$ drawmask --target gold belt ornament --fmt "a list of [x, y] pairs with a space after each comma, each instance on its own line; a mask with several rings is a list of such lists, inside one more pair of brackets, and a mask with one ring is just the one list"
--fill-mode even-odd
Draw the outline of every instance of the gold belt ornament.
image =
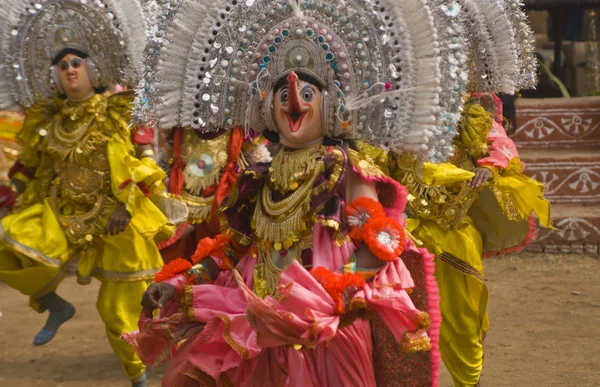
[[[116, 208], [117, 201], [107, 195], [96, 195], [96, 201], [91, 209], [85, 212], [79, 213], [78, 208], [69, 203], [67, 199], [61, 206], [59, 203], [63, 198], [59, 198], [57, 186], [55, 184], [51, 189], [49, 200], [52, 209], [59, 223], [63, 229], [69, 243], [74, 246], [80, 246], [92, 243], [97, 234], [97, 230], [101, 230], [104, 225], [106, 216]], [[72, 210], [73, 214], [65, 214], [64, 211], [70, 207]]]

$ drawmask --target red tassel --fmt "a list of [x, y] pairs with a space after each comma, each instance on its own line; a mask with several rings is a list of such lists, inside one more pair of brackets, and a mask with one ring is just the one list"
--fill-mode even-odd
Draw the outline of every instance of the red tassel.
[[243, 143], [243, 137], [241, 128], [235, 128], [232, 132], [228, 152], [228, 164], [223, 168], [219, 186], [216, 192], [211, 213], [213, 219], [216, 219], [216, 213], [221, 203], [230, 191], [230, 187], [235, 183], [238, 175], [235, 170], [236, 163], [241, 151]]
[[15, 204], [16, 199], [16, 195], [11, 188], [12, 187], [4, 186], [0, 186], [0, 208], [13, 208]]
[[33, 170], [25, 166], [18, 160], [17, 160], [9, 170], [7, 176], [11, 179], [16, 173], [20, 173], [27, 177], [27, 178], [32, 179], [35, 177]]
[[184, 129], [179, 127], [174, 129], [175, 131], [173, 138], [173, 144], [174, 162], [172, 166], [168, 184], [168, 191], [173, 194], [180, 195], [183, 189], [184, 184], [184, 180], [183, 171], [185, 164], [181, 156], [181, 147], [183, 139], [183, 133]]

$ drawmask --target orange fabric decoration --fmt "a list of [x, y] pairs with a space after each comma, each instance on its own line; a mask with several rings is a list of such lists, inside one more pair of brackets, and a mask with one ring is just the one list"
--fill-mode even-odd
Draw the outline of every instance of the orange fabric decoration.
[[199, 263], [206, 258], [211, 255], [215, 255], [218, 259], [229, 261], [229, 258], [221, 251], [223, 247], [230, 243], [230, 239], [224, 234], [220, 234], [213, 238], [206, 237], [201, 239], [194, 254], [192, 255], [191, 260], [194, 265]]
[[155, 275], [155, 282], [162, 282], [176, 275], [187, 271], [206, 258], [212, 255], [222, 260], [223, 264], [219, 267], [223, 270], [232, 269], [233, 266], [230, 260], [222, 250], [222, 248], [230, 242], [229, 238], [223, 234], [219, 234], [213, 239], [208, 237], [204, 238], [199, 242], [196, 250], [191, 258], [191, 262], [183, 258], [177, 258], [174, 260], [163, 266], [160, 272]]
[[341, 274], [332, 272], [323, 267], [318, 267], [310, 271], [310, 273], [332, 298], [335, 304], [335, 312], [340, 315], [344, 314], [346, 311], [346, 307], [350, 302], [355, 293], [359, 291], [366, 283], [364, 278], [358, 273], [347, 273]]
[[228, 160], [226, 166], [222, 169], [220, 182], [216, 192], [211, 211], [211, 215], [213, 219], [216, 219], [217, 211], [222, 201], [229, 193], [231, 187], [235, 182], [238, 175], [235, 170], [236, 164], [242, 148], [243, 142], [243, 134], [241, 128], [236, 128], [232, 131], [228, 149]]
[[182, 258], [178, 258], [174, 260], [163, 266], [160, 272], [155, 275], [155, 282], [162, 282], [178, 274], [186, 271], [192, 268], [192, 264], [187, 260]]
[[183, 171], [185, 164], [181, 156], [181, 148], [183, 137], [184, 128], [179, 127], [174, 129], [175, 131], [173, 138], [173, 150], [174, 160], [169, 178], [168, 187], [168, 192], [176, 195], [180, 195], [184, 185], [184, 178]]
[[349, 227], [349, 236], [353, 239], [358, 240], [362, 240], [363, 238], [364, 227], [370, 219], [385, 218], [386, 214], [381, 203], [373, 199], [366, 197], [359, 197], [361, 198], [354, 199], [344, 210]]
[[364, 229], [363, 236], [363, 240], [367, 245], [370, 251], [380, 259], [386, 261], [390, 261], [394, 260], [400, 256], [404, 250], [405, 240], [405, 233], [403, 228], [393, 219], [385, 217], [384, 218], [370, 219]]

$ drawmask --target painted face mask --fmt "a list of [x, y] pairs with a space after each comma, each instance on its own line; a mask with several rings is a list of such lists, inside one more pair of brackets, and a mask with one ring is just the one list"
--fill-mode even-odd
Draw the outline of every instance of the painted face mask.
[[275, 122], [285, 143], [291, 146], [311, 143], [323, 137], [324, 131], [322, 120], [322, 93], [319, 87], [308, 82], [300, 80], [295, 72], [290, 72], [287, 77], [287, 84], [282, 87], [275, 93], [273, 103], [273, 113]]

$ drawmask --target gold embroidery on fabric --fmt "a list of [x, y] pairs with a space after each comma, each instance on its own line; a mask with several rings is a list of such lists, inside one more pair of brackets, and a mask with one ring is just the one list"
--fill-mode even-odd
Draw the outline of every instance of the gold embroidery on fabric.
[[32, 294], [30, 297], [34, 299], [38, 299], [42, 297], [55, 290], [58, 285], [59, 284], [60, 284], [65, 277], [65, 273], [62, 269], [55, 277], [44, 286], [41, 290], [36, 293]]
[[459, 259], [451, 254], [443, 252], [436, 258], [441, 261], [446, 263], [453, 267], [457, 270], [474, 277], [480, 281], [484, 283], [484, 277], [480, 272], [470, 265]]
[[135, 271], [131, 272], [123, 272], [109, 271], [99, 268], [94, 268], [92, 271], [92, 276], [106, 280], [111, 281], [134, 282], [145, 280], [150, 280], [154, 278], [155, 274], [161, 270], [159, 268]]
[[368, 155], [360, 153], [350, 148], [349, 153], [349, 159], [353, 166], [359, 170], [361, 174], [367, 177], [378, 179], [385, 177], [383, 172], [373, 161]]
[[342, 177], [342, 174], [345, 169], [345, 158], [343, 152], [337, 148], [333, 148], [331, 152], [336, 158], [334, 167], [329, 180], [328, 184], [329, 192], [333, 192], [341, 181]]
[[227, 151], [231, 135], [230, 131], [213, 139], [208, 140], [200, 138], [192, 129], [185, 129], [182, 145], [181, 156], [186, 164], [184, 169], [185, 189], [191, 196], [199, 197], [204, 189], [211, 186], [219, 183], [220, 177], [220, 173], [227, 163], [228, 157]]
[[315, 182], [323, 170], [323, 164], [319, 163], [314, 169], [310, 178], [302, 183], [292, 194], [280, 201], [276, 202], [272, 199], [272, 191], [268, 185], [264, 186], [254, 212], [252, 220], [256, 237], [260, 240], [274, 243], [280, 242], [289, 237], [293, 232], [306, 229], [306, 225], [310, 220], [309, 214], [311, 211], [312, 190]]
[[353, 298], [347, 306], [346, 309], [346, 313], [341, 316], [339, 324], [339, 330], [352, 325], [356, 319], [370, 320], [374, 316], [374, 312], [368, 305], [364, 298]]
[[420, 219], [431, 220], [435, 222], [441, 227], [445, 229], [461, 228], [466, 226], [467, 213], [477, 197], [477, 192], [472, 189], [466, 180], [452, 185], [434, 186], [428, 185], [420, 178], [418, 163], [416, 156], [408, 153], [401, 153], [396, 156], [398, 172], [396, 176], [399, 182], [405, 186], [409, 193], [408, 202], [408, 208], [412, 215]]
[[2, 225], [0, 223], [0, 241], [12, 250], [25, 256], [35, 261], [51, 267], [60, 267], [63, 262], [49, 257], [42, 253], [20, 243], [9, 236], [8, 235]]
[[281, 150], [274, 158], [269, 169], [269, 174], [268, 185], [273, 189], [282, 193], [285, 193], [296, 190], [313, 177], [318, 164], [322, 164], [323, 148], [320, 144], [309, 148], [291, 151]]
[[389, 169], [390, 165], [389, 152], [377, 147], [375, 147], [363, 141], [356, 141], [356, 146], [358, 150], [360, 157], [367, 157], [367, 160], [371, 160], [375, 165], [381, 169], [384, 174], [389, 175]]
[[416, 317], [419, 324], [419, 327], [423, 329], [427, 329], [431, 326], [431, 321], [430, 317], [428, 313], [423, 311], [419, 311], [416, 313]]
[[224, 325], [224, 333], [223, 333], [225, 341], [237, 352], [238, 352], [243, 359], [247, 359], [249, 355], [249, 350], [242, 345], [235, 341], [231, 335], [231, 321], [228, 316], [221, 315], [223, 316], [216, 316], [223, 321]]
[[217, 385], [216, 381], [209, 375], [203, 371], [196, 367], [192, 367], [188, 370], [183, 373], [183, 374], [195, 380], [200, 383], [204, 386], [209, 387], [216, 387]]
[[187, 317], [189, 321], [194, 322], [195, 320], [195, 315], [193, 305], [193, 289], [191, 285], [186, 285], [184, 288], [184, 294], [182, 302], [182, 308], [184, 313]]
[[265, 298], [266, 296], [270, 296], [274, 298], [278, 298], [281, 296], [279, 290], [279, 277], [282, 270], [276, 267], [271, 258], [269, 251], [263, 248], [257, 250], [257, 263], [253, 269], [254, 283], [254, 292], [261, 298]]
[[516, 208], [511, 198], [510, 194], [499, 189], [495, 184], [491, 184], [490, 186], [493, 193], [496, 199], [504, 214], [509, 220], [514, 221], [520, 222], [526, 219], [527, 217], [520, 214]]
[[406, 332], [400, 345], [400, 350], [405, 353], [410, 353], [423, 351], [427, 351], [431, 350], [431, 342], [429, 336], [420, 336], [415, 338], [411, 337], [415, 333], [411, 332]]
[[[312, 247], [312, 235], [309, 225], [317, 221], [335, 232], [334, 240], [341, 245], [347, 242], [347, 238], [341, 233], [339, 222], [331, 219], [314, 218], [322, 210], [326, 203], [312, 208], [312, 198], [327, 190], [335, 188], [340, 179], [345, 163], [344, 153], [336, 148], [327, 151], [335, 156], [335, 165], [325, 166], [325, 147], [319, 146], [306, 151], [282, 152], [283, 156], [276, 157], [269, 171], [268, 182], [284, 179], [289, 183], [279, 185], [270, 183], [262, 187], [252, 218], [252, 225], [257, 253], [257, 263], [254, 268], [254, 291], [260, 297], [270, 296], [280, 298], [279, 285], [280, 273], [295, 260], [302, 263], [302, 252]], [[223, 231], [228, 235], [233, 236], [247, 244], [253, 243], [250, 239], [229, 228], [222, 211], [219, 215]], [[277, 186], [290, 195], [279, 201], [274, 201], [272, 196]], [[317, 180], [323, 173], [325, 169], [333, 171], [327, 181], [315, 186]], [[302, 174], [293, 174], [294, 168], [304, 168]]]
[[99, 196], [92, 208], [86, 210], [85, 207], [78, 206], [74, 203], [63, 203], [62, 197], [59, 198], [56, 185], [50, 189], [49, 203], [59, 223], [65, 232], [67, 239], [73, 246], [80, 247], [85, 245], [89, 248], [95, 242], [94, 239], [97, 235], [101, 234], [105, 225], [105, 219], [116, 209], [118, 201], [106, 195]]
[[110, 139], [110, 133], [105, 133], [106, 125], [92, 125], [96, 122], [104, 122], [109, 98], [103, 95], [97, 94], [85, 102], [73, 102], [56, 100], [59, 109], [52, 119], [53, 123], [46, 137], [46, 148], [49, 153], [56, 155], [56, 159], [72, 161], [87, 158], [94, 153]]

